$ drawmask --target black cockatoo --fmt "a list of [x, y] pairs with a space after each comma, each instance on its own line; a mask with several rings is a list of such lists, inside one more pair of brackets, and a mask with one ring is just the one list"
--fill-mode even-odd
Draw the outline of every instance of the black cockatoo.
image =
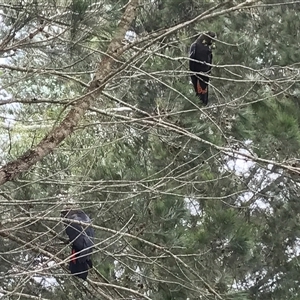
[[65, 218], [64, 223], [66, 227], [65, 231], [69, 238], [70, 242], [72, 245], [72, 250], [71, 259], [69, 265], [69, 269], [71, 273], [80, 278], [86, 280], [88, 273], [88, 269], [92, 267], [92, 263], [91, 259], [92, 249], [94, 245], [94, 231], [92, 227], [88, 225], [87, 226], [74, 223], [73, 220], [91, 224], [91, 220], [82, 210], [78, 209], [71, 209], [67, 210], [63, 210], [60, 215]]
[[[191, 45], [190, 50], [190, 58], [193, 59], [189, 61], [189, 65], [190, 69], [193, 73], [205, 73], [208, 75], [210, 74], [213, 55], [212, 56], [213, 40], [217, 35], [213, 32], [208, 32], [200, 35], [195, 42]], [[208, 87], [209, 77], [201, 74], [192, 74], [191, 78], [196, 94], [202, 101], [206, 106], [208, 103]]]

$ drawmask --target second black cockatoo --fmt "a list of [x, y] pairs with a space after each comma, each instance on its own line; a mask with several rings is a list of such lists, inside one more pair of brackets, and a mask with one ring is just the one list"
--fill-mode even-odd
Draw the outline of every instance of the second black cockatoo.
[[[200, 98], [204, 105], [208, 105], [208, 87], [209, 77], [205, 75], [210, 75], [212, 60], [213, 56], [212, 53], [213, 41], [216, 36], [215, 32], [207, 32], [200, 35], [195, 42], [191, 45], [190, 50], [190, 59], [189, 64], [190, 70], [194, 73], [191, 77], [192, 82], [197, 96]], [[204, 74], [195, 74], [200, 72]]]
[[[87, 279], [88, 269], [92, 267], [91, 255], [93, 250], [94, 242], [94, 231], [92, 227], [88, 225], [91, 223], [91, 219], [80, 209], [71, 209], [67, 210], [63, 210], [60, 215], [65, 218], [64, 223], [66, 227], [65, 231], [69, 238], [70, 242], [72, 245], [72, 252], [69, 267], [70, 272], [76, 276], [85, 280]], [[86, 226], [72, 222], [74, 220], [86, 223], [88, 224]]]

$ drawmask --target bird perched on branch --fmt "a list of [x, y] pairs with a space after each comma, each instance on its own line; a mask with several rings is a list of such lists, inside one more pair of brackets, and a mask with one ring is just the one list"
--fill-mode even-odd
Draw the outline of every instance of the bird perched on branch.
[[[64, 223], [66, 227], [65, 231], [69, 238], [69, 240], [72, 245], [72, 251], [69, 266], [70, 273], [86, 281], [87, 277], [89, 268], [92, 268], [92, 263], [91, 259], [92, 249], [94, 245], [94, 229], [88, 224], [91, 224], [91, 220], [82, 210], [78, 209], [66, 209], [61, 212], [61, 216], [65, 218]], [[73, 221], [77, 221], [87, 223], [86, 225], [76, 223]]]
[[[190, 70], [194, 73], [191, 77], [192, 82], [197, 96], [200, 98], [204, 105], [208, 105], [208, 87], [209, 77], [206, 75], [210, 75], [212, 61], [213, 55], [212, 56], [213, 41], [216, 36], [215, 32], [207, 32], [200, 35], [195, 42], [191, 45], [190, 50], [190, 56], [189, 64]], [[200, 72], [205, 74], [195, 74]]]

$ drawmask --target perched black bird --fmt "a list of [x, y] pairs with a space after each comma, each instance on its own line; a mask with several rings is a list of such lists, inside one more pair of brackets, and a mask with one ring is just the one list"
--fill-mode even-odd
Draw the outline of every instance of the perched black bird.
[[[214, 32], [208, 32], [199, 36], [195, 42], [191, 45], [190, 50], [190, 58], [193, 59], [189, 61], [189, 65], [190, 69], [193, 73], [205, 73], [209, 76], [211, 69], [211, 65], [207, 65], [212, 63], [213, 54], [212, 56], [213, 39], [217, 36]], [[206, 106], [208, 103], [208, 87], [209, 77], [201, 74], [192, 74], [191, 78], [196, 94], [202, 101]]]
[[86, 280], [88, 273], [88, 269], [92, 267], [92, 263], [91, 259], [92, 249], [94, 245], [94, 232], [93, 228], [88, 225], [82, 225], [71, 222], [74, 220], [86, 223], [91, 223], [90, 219], [82, 210], [78, 209], [72, 209], [68, 210], [63, 210], [60, 215], [65, 219], [64, 223], [66, 227], [65, 231], [69, 238], [70, 242], [72, 245], [72, 250], [71, 259], [69, 265], [69, 269], [71, 273], [80, 278]]

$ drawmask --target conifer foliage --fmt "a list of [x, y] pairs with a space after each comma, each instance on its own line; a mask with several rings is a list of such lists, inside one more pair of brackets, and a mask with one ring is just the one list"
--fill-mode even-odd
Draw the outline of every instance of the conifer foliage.
[[[300, 120], [299, 93], [299, 1], [262, 0], [212, 1], [147, 0], [43, 1], [0, 1], [0, 113], [1, 119], [0, 216], [0, 299], [171, 299], [278, 300], [299, 298], [299, 173]], [[69, 272], [71, 240], [65, 236], [65, 219], [59, 214], [65, 205], [76, 207], [90, 217], [88, 229], [92, 237], [93, 261], [86, 281], [80, 280]], [[189, 49], [198, 37], [207, 32], [215, 32], [213, 60], [207, 61], [212, 70], [191, 70], [195, 72], [210, 71], [204, 76], [209, 90], [209, 103], [204, 107], [196, 96], [191, 77]], [[87, 250], [85, 260], [89, 262], [91, 251]], [[74, 222], [83, 230], [83, 224]]]

